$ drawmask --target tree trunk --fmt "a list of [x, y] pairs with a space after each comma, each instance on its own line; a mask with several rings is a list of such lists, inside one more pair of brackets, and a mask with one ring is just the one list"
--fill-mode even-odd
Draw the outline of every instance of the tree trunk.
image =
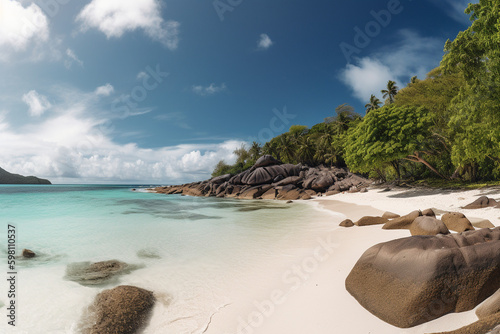
[[392, 161], [391, 163], [396, 172], [398, 181], [401, 180], [400, 170], [398, 161]]
[[439, 176], [444, 179], [449, 179], [440, 173], [429, 163], [424, 159], [420, 157], [419, 152], [414, 152], [414, 155], [410, 155], [404, 160], [421, 163], [428, 167], [429, 169]]

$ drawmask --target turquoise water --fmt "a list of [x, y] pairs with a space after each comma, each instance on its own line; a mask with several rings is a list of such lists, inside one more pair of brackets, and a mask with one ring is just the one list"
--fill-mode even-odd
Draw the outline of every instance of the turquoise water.
[[[80, 331], [83, 312], [100, 290], [114, 286], [116, 282], [107, 286], [88, 287], [65, 279], [66, 266], [73, 262], [110, 260], [114, 258], [141, 268], [120, 278], [118, 284], [131, 284], [150, 289], [160, 296], [149, 326], [145, 333], [195, 333], [215, 304], [224, 302], [227, 296], [223, 290], [238, 277], [257, 269], [265, 258], [286, 258], [289, 250], [284, 246], [299, 240], [309, 233], [319, 233], [327, 227], [311, 223], [315, 218], [309, 205], [303, 204], [288, 205], [278, 201], [244, 201], [162, 195], [132, 190], [132, 186], [75, 186], [53, 185], [49, 186], [0, 186], [0, 215], [2, 224], [0, 228], [0, 262], [7, 273], [7, 228], [9, 224], [16, 227], [16, 244], [18, 255], [23, 248], [33, 249], [39, 256], [30, 260], [17, 259], [17, 325], [14, 329], [3, 320], [0, 329], [5, 328], [5, 333], [76, 333]], [[3, 280], [0, 293], [0, 312], [6, 314], [8, 284]]]

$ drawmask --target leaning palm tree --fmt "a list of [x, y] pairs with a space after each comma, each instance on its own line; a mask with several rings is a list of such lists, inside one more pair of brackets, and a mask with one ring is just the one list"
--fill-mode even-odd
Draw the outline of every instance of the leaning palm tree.
[[383, 98], [385, 98], [387, 104], [391, 104], [394, 103], [394, 98], [397, 93], [399, 88], [396, 86], [396, 82], [391, 80], [389, 80], [387, 85], [387, 89], [382, 90], [381, 93], [383, 94]]
[[382, 103], [376, 96], [372, 94], [369, 103], [365, 105], [367, 115], [370, 111], [380, 108], [380, 104]]

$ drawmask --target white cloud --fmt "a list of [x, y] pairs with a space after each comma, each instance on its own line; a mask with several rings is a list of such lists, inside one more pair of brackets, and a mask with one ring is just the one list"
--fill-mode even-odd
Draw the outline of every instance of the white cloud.
[[73, 65], [71, 64], [76, 63], [81, 67], [83, 67], [83, 61], [80, 60], [77, 56], [74, 51], [68, 48], [66, 51], [66, 56], [70, 59], [66, 59], [65, 62], [65, 67], [69, 69]]
[[66, 88], [59, 91], [60, 96], [53, 99], [61, 102], [53, 106], [54, 112], [42, 119], [33, 119], [33, 123], [16, 128], [6, 120], [10, 114], [0, 113], [0, 166], [10, 172], [43, 177], [59, 183], [105, 182], [126, 183], [182, 183], [209, 178], [212, 171], [219, 160], [223, 159], [230, 163], [235, 162], [234, 150], [242, 145], [241, 141], [229, 140], [213, 144], [191, 144], [153, 148], [141, 148], [136, 143], [119, 144], [113, 138], [120, 135], [113, 127], [113, 115], [97, 109], [95, 93], [82, 93]]
[[341, 75], [341, 80], [353, 90], [353, 95], [364, 102], [372, 94], [378, 95], [378, 93], [386, 84], [390, 80], [394, 79], [391, 72], [390, 68], [384, 65], [379, 60], [368, 58], [369, 57], [360, 59], [357, 65], [347, 64]]
[[114, 91], [114, 87], [110, 84], [108, 83], [104, 85], [97, 87], [95, 91], [95, 94], [99, 96], [107, 96], [111, 95]]
[[221, 85], [217, 85], [214, 83], [212, 83], [208, 86], [196, 85], [192, 87], [192, 91], [197, 94], [201, 96], [206, 96], [213, 95], [215, 94], [226, 90], [226, 86], [223, 82]]
[[32, 4], [25, 8], [19, 1], [11, 0], [0, 0], [0, 60], [7, 60], [12, 53], [26, 50], [30, 46], [37, 45], [48, 40], [49, 36], [49, 21], [38, 5]]
[[152, 39], [160, 42], [172, 51], [178, 47], [179, 37], [179, 23], [175, 21], [169, 21], [165, 22], [161, 16], [161, 3], [157, 0], [93, 0], [87, 5], [86, 5], [78, 15], [76, 20], [81, 23], [81, 29], [85, 31], [90, 28], [97, 28], [109, 38], [119, 38], [126, 32], [142, 29]]
[[273, 44], [273, 42], [267, 34], [261, 34], [258, 43], [258, 48], [261, 49], [265, 50], [270, 48]]
[[397, 35], [398, 42], [392, 45], [388, 46], [369, 56], [357, 60], [356, 64], [347, 64], [340, 74], [340, 80], [353, 90], [353, 95], [362, 101], [367, 103], [372, 93], [382, 99], [380, 91], [385, 88], [388, 81], [393, 80], [397, 82], [398, 87], [403, 88], [411, 77], [416, 75], [420, 78], [425, 78], [426, 74], [432, 69], [438, 66], [443, 54], [443, 48], [444, 42], [436, 38], [423, 37], [410, 30], [400, 30]]
[[45, 96], [38, 93], [34, 90], [32, 90], [27, 93], [23, 95], [22, 99], [29, 107], [29, 113], [33, 116], [39, 117], [48, 109], [52, 106]]

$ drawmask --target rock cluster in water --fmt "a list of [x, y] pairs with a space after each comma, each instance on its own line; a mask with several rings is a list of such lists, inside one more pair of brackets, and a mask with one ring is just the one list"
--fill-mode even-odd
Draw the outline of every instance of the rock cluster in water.
[[68, 264], [66, 271], [66, 279], [79, 283], [82, 285], [100, 285], [109, 283], [116, 279], [117, 276], [129, 273], [138, 268], [137, 266], [128, 264], [117, 260], [108, 260], [110, 261], [105, 261], [93, 263], [89, 262], [80, 262]]
[[353, 192], [366, 191], [365, 187], [369, 185], [370, 181], [343, 168], [311, 167], [302, 165], [284, 164], [269, 155], [264, 155], [249, 169], [236, 175], [227, 174], [204, 181], [181, 185], [155, 188], [155, 192], [167, 194], [180, 194], [192, 196], [221, 197], [226, 197], [244, 199], [271, 199], [286, 200], [311, 199], [311, 197], [320, 194], [331, 195], [346, 191]]

